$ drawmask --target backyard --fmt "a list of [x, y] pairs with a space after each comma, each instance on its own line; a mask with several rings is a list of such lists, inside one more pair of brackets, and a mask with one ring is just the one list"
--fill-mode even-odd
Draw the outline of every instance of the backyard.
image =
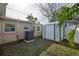
[[23, 41], [11, 43], [10, 44], [6, 44], [1, 46], [0, 55], [7, 56], [39, 56], [41, 53], [42, 56], [46, 55], [44, 56], [49, 55], [51, 56], [56, 55], [60, 55], [58, 56], [65, 55], [79, 55], [79, 45], [75, 45], [75, 48], [70, 47], [67, 41], [62, 41], [64, 42], [58, 43], [53, 41], [47, 40], [40, 38], [35, 38], [37, 39], [33, 42], [27, 43]]
[[33, 42], [27, 43], [23, 41], [17, 42], [12, 43], [3, 45], [1, 46], [0, 55], [5, 55], [6, 56], [11, 55], [9, 56], [13, 55], [11, 56], [18, 56], [16, 55], [21, 56], [36, 56], [40, 55], [41, 52], [46, 50], [53, 42], [53, 41], [48, 40], [44, 40], [43, 38], [43, 40], [40, 38], [35, 38], [37, 39]]
[[70, 46], [66, 40], [62, 41], [64, 42], [58, 43], [53, 43], [47, 50], [42, 52], [40, 55], [43, 56], [79, 56], [79, 45], [77, 44], [76, 43], [74, 48], [73, 48]]

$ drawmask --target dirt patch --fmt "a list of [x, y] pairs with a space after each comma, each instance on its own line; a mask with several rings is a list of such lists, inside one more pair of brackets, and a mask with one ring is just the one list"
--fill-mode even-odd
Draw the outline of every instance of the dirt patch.
[[[45, 53], [41, 53], [41, 55], [46, 56], [46, 55], [50, 55], [50, 56], [79, 56], [79, 50], [73, 48], [70, 48], [70, 47], [64, 46], [57, 43], [54, 43], [46, 50]], [[45, 53], [46, 53], [46, 54]]]
[[36, 40], [30, 43], [27, 43], [23, 41], [19, 42], [12, 43], [3, 45], [2, 47], [1, 45], [1, 49], [0, 52], [1, 50], [0, 55], [9, 56], [36, 56], [40, 55], [40, 53], [44, 51], [51, 45], [52, 45], [53, 41], [43, 39], [39, 38], [36, 38]]

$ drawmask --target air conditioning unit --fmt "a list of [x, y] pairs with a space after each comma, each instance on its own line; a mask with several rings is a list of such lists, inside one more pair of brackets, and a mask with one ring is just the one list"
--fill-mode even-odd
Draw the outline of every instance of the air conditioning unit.
[[34, 37], [34, 31], [30, 30], [29, 27], [25, 27], [24, 29], [25, 35], [24, 41], [27, 42], [31, 42], [35, 40]]

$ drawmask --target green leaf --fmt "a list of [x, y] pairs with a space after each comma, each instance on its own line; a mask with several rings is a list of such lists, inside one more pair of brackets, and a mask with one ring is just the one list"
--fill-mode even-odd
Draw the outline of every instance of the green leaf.
[[64, 23], [64, 21], [69, 19], [69, 12], [68, 12], [70, 8], [68, 7], [64, 6], [60, 8], [60, 13], [59, 18], [58, 22], [59, 20], [59, 26], [61, 29], [61, 27]]
[[[60, 8], [60, 14], [58, 18], [59, 20], [58, 19], [59, 23], [59, 27], [61, 30], [61, 28], [64, 23], [64, 21], [68, 20], [77, 19], [74, 17], [77, 17], [75, 16], [79, 14], [79, 8], [78, 10], [79, 4], [79, 3], [77, 3], [73, 5], [74, 6], [68, 7], [64, 6]], [[69, 34], [68, 32], [68, 39], [71, 46], [74, 47], [74, 32], [70, 32]]]
[[68, 35], [68, 40], [71, 46], [74, 47], [74, 32], [72, 31], [73, 32], [69, 32]]

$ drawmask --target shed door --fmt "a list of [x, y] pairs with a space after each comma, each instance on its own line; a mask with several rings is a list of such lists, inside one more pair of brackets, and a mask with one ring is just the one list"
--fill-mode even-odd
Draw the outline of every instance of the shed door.
[[[63, 38], [63, 26], [61, 27], [61, 31], [60, 33], [58, 24], [55, 24], [55, 41], [61, 42], [59, 41], [61, 40], [62, 42]], [[61, 35], [61, 39], [60, 37]]]
[[44, 40], [46, 37], [46, 26], [44, 24], [43, 28], [43, 32], [42, 32]]
[[55, 24], [55, 41], [59, 41], [58, 42], [60, 41], [59, 37], [60, 33], [59, 32], [59, 28], [58, 24]]
[[47, 25], [46, 28], [46, 39], [54, 40], [54, 25]]

